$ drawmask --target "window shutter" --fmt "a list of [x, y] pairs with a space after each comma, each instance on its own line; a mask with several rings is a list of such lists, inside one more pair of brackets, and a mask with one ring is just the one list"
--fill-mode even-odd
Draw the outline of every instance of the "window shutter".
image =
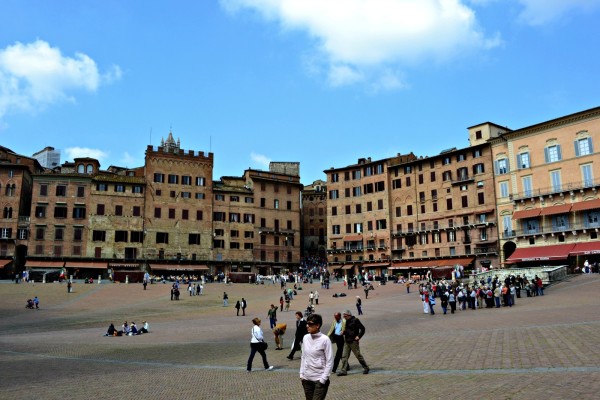
[[558, 160], [562, 160], [561, 150], [561, 146], [559, 145], [556, 146], [557, 150], [557, 156]]
[[548, 150], [547, 146], [545, 149], [544, 147], [545, 162], [548, 163], [549, 161], [549, 157]]
[[518, 154], [517, 157], [517, 163], [518, 169], [524, 168], [523, 167], [521, 159], [521, 154]]
[[588, 139], [587, 137], [589, 149], [590, 153], [593, 153], [593, 144], [592, 139], [590, 136]]
[[497, 159], [495, 162], [494, 160], [494, 169], [495, 175], [498, 175], [499, 173], [499, 167]]
[[575, 153], [576, 157], [579, 157], [580, 156], [579, 147], [578, 142], [579, 144], [579, 140], [575, 140], [574, 143]]

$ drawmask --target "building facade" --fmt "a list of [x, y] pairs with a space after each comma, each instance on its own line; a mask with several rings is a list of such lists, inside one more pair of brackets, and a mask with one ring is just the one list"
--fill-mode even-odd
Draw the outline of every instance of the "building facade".
[[301, 228], [302, 234], [302, 257], [309, 258], [326, 259], [327, 229], [327, 183], [322, 180], [316, 180], [311, 184], [305, 186], [302, 192], [302, 224]]
[[587, 257], [590, 263], [600, 261], [600, 242], [597, 237], [600, 226], [600, 198], [598, 194], [600, 171], [597, 149], [600, 145], [600, 108], [594, 108], [502, 134], [490, 141], [492, 148], [495, 171], [495, 180], [501, 237], [501, 262], [503, 266], [515, 264], [521, 266], [560, 265], [581, 266]]
[[60, 159], [61, 157], [60, 152], [53, 147], [45, 147], [44, 149], [33, 154], [32, 157], [38, 161], [43, 168], [52, 169], [56, 167], [60, 166]]

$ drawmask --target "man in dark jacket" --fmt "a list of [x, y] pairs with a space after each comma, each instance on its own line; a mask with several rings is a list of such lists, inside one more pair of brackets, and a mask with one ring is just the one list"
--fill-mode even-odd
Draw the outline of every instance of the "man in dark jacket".
[[294, 355], [296, 351], [300, 351], [303, 338], [308, 332], [307, 329], [307, 325], [306, 321], [303, 317], [302, 312], [298, 311], [295, 313], [296, 319], [296, 330], [293, 348], [290, 353], [287, 357], [289, 360], [293, 360]]
[[359, 342], [365, 332], [365, 328], [359, 319], [355, 318], [350, 310], [346, 310], [343, 314], [343, 317], [346, 321], [345, 329], [343, 334], [344, 334], [345, 343], [342, 358], [342, 365], [341, 370], [336, 374], [339, 376], [343, 376], [347, 375], [348, 360], [351, 350], [356, 357], [363, 368], [363, 374], [368, 374], [370, 370], [360, 351]]

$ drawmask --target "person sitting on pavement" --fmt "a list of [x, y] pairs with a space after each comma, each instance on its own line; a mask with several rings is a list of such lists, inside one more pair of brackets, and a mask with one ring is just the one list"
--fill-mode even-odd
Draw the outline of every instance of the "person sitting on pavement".
[[138, 330], [136, 325], [135, 322], [132, 321], [131, 325], [130, 326], [130, 331], [128, 335], [131, 336], [137, 335], [138, 334]]
[[116, 336], [116, 332], [117, 332], [115, 328], [113, 323], [111, 323], [107, 331], [104, 335], [105, 336]]
[[139, 335], [145, 333], [149, 333], [149, 323], [148, 325], [147, 321], [143, 321], [143, 327], [140, 329], [139, 330], [137, 334]]

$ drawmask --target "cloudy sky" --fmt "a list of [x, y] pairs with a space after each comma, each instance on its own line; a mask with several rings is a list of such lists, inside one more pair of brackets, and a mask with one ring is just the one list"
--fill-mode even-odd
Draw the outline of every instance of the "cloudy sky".
[[447, 148], [468, 146], [466, 127], [487, 121], [516, 129], [600, 105], [600, 58], [595, 37], [600, 37], [600, 0], [317, 0], [95, 1], [2, 0], [0, 10], [0, 144], [27, 156], [49, 145], [61, 150], [63, 163], [81, 155], [98, 158], [105, 169], [111, 165], [141, 167], [147, 144], [157, 146], [170, 131], [181, 140], [181, 148], [215, 153], [214, 180], [222, 176], [241, 176], [246, 168], [267, 169], [269, 161], [300, 161], [303, 184], [324, 178], [323, 170], [353, 164], [361, 157], [383, 158], [411, 151], [418, 155], [434, 155]]

